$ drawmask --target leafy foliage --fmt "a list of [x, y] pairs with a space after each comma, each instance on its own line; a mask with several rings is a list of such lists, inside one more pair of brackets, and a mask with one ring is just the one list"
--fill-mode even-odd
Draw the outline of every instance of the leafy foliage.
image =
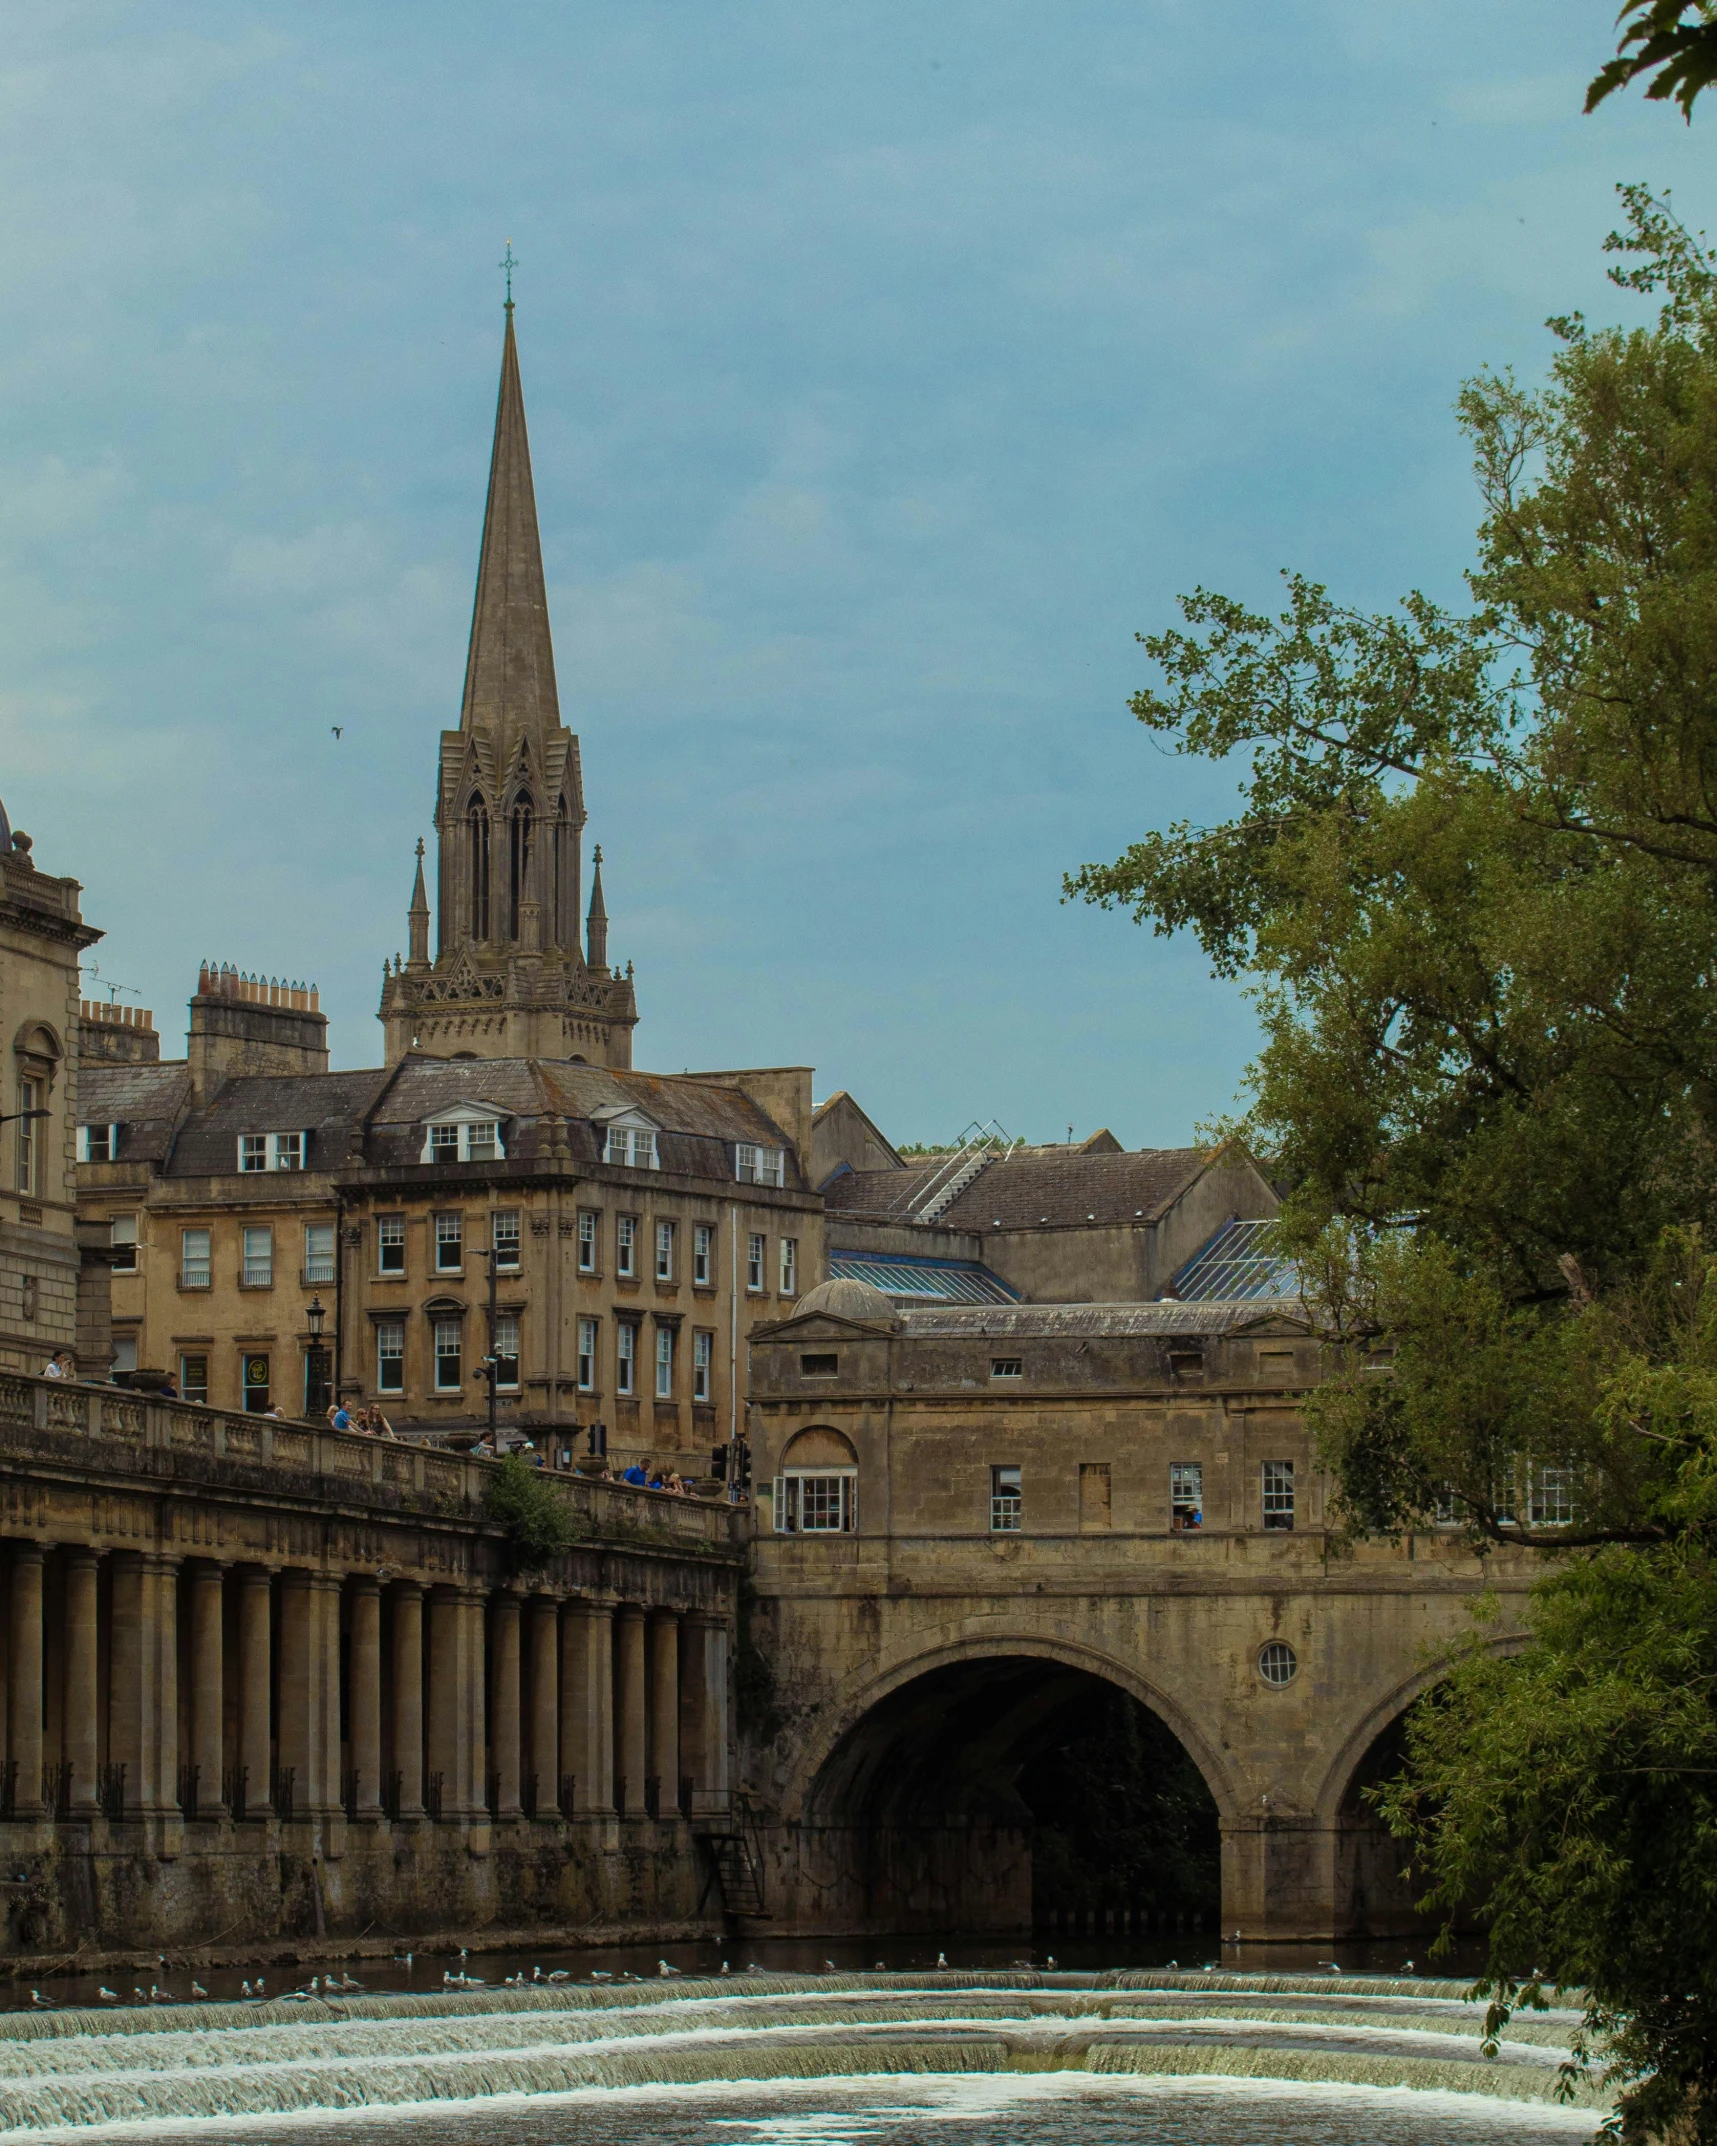
[[1602, 68], [1589, 87], [1584, 108], [1589, 113], [1612, 92], [1647, 74], [1653, 76], [1644, 93], [1651, 100], [1676, 100], [1690, 123], [1693, 105], [1701, 91], [1717, 80], [1717, 10], [1709, 0], [1626, 0], [1617, 17], [1618, 24], [1627, 24], [1615, 57]]
[[1717, 1886], [1717, 1772], [1655, 1773], [1701, 1765], [1711, 1728], [1717, 1599], [1705, 1574], [1717, 1534], [1717, 482], [1717, 260], [1660, 199], [1628, 187], [1615, 282], [1660, 300], [1650, 326], [1596, 329], [1569, 317], [1543, 388], [1487, 373], [1460, 394], [1484, 507], [1470, 608], [1457, 614], [1415, 593], [1384, 618], [1349, 610], [1299, 575], [1275, 618], [1204, 590], [1183, 601], [1184, 625], [1144, 640], [1159, 677], [1132, 705], [1171, 750], [1239, 767], [1240, 810], [1222, 825], [1178, 824], [1070, 877], [1068, 892], [1198, 938], [1218, 974], [1246, 977], [1265, 1034], [1241, 1130], [1289, 1189], [1278, 1229], [1327, 1325], [1329, 1375], [1306, 1409], [1347, 1531], [1390, 1536], [1458, 1520], [1477, 1546], [1526, 1545], [1555, 1557], [1535, 1596], [1532, 1651], [1512, 1668], [1475, 1654], [1413, 1728], [1413, 1775], [1391, 1802], [1436, 1901], [1490, 1900], [1493, 1988], [1506, 2009], [1537, 1969], [1593, 1989], [1592, 2033], [1618, 2031], [1633, 2131], [1675, 2109], [1688, 2138], [1717, 2139], [1717, 2046], [1698, 1976], [1668, 1939], [1690, 1923], [1657, 1914], [1656, 1824], [1683, 1904]]
[[540, 1472], [514, 1453], [500, 1461], [485, 1486], [483, 1500], [485, 1516], [505, 1530], [515, 1571], [538, 1571], [578, 1540], [579, 1530], [570, 1504]]

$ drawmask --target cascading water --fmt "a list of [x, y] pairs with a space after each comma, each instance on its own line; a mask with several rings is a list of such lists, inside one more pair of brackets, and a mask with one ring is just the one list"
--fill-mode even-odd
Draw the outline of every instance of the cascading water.
[[[1556, 2103], [1558, 2075], [1578, 2014], [1555, 2010], [1518, 2020], [1492, 2059], [1478, 2048], [1479, 2011], [1453, 1982], [1190, 1974], [1018, 1974], [739, 1976], [659, 1983], [48, 2012], [0, 2016], [0, 2138], [88, 2137], [147, 2126], [152, 2135], [292, 2135], [299, 2145], [348, 2136], [353, 2115], [379, 2128], [411, 2118], [413, 2145], [639, 2139], [849, 2138], [920, 2139], [934, 2124], [959, 2118], [961, 2146], [978, 2146], [991, 2116], [1009, 2141], [1270, 2139], [1297, 2140], [1501, 2141], [1530, 2135], [1591, 2136], [1603, 2104], [1597, 2088], [1582, 2085], [1572, 2108]], [[647, 2121], [633, 2106], [641, 2096], [663, 2103]], [[1355, 2096], [1370, 2107], [1366, 2128], [1354, 2129]]]

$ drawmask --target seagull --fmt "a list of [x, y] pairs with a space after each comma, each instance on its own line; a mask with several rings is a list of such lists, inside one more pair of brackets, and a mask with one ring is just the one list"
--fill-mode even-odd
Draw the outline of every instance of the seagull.
[[105, 2002], [119, 2002], [117, 1993], [105, 1987], [98, 1987], [98, 1997]]
[[195, 1998], [207, 2000], [209, 1992], [193, 1978], [191, 1985], [192, 1994]]
[[831, 1973], [836, 1972], [835, 1964], [832, 1959], [826, 1958], [824, 1962], [824, 1970]]
[[875, 1962], [875, 1971], [886, 1971], [885, 1962], [880, 1959]]
[[149, 2000], [146, 1994], [140, 1986], [134, 1986], [134, 1998], [140, 2003], [147, 2003]]
[[552, 1970], [545, 1979], [551, 1983], [563, 1982], [570, 1978], [570, 1970]]
[[342, 1977], [342, 1988], [348, 1991], [360, 1991], [364, 1986], [359, 1981], [348, 1974]]
[[658, 1973], [661, 1978], [678, 1977], [683, 1971], [673, 1966], [663, 1958], [658, 1960]]
[[1057, 1969], [1058, 1963], [1055, 1955], [1048, 1955], [1045, 1962], [1046, 1969], [1052, 1971]]
[[44, 1998], [38, 1989], [32, 1988], [31, 1993], [32, 2005], [37, 2008], [54, 2008], [56, 2001], [48, 1998]]
[[721, 1963], [720, 1968], [720, 1973], [723, 1977], [729, 1975], [731, 1971], [728, 1961], [724, 1959]]
[[1167, 1970], [1178, 1970], [1179, 1964], [1177, 1959], [1171, 1959], [1167, 1964]]
[[248, 1999], [252, 1998], [252, 1986], [248, 1980], [243, 1980], [241, 1987], [241, 1993], [243, 1998]]
[[593, 1969], [590, 1973], [590, 1979], [595, 1982], [606, 1982], [614, 1979], [613, 1972]]
[[1409, 1959], [1403, 1963], [1403, 1973], [1413, 1973], [1415, 1970], [1415, 1964], [1413, 1960]]
[[343, 732], [341, 726], [331, 726], [333, 736], [337, 739], [341, 738]]
[[413, 1961], [413, 1954], [409, 1950], [403, 1955], [397, 1952], [393, 1955], [394, 1964], [400, 1964], [409, 1968]]
[[936, 1965], [938, 1970], [947, 1970], [949, 1965], [945, 1952], [939, 1951]]
[[260, 1997], [265, 1993], [265, 1985], [263, 1977], [259, 1975], [256, 1982], [255, 1987], [256, 1995]]

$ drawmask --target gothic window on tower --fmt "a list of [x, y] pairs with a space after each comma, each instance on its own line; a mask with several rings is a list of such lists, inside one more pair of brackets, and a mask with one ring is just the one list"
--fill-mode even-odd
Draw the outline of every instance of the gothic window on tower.
[[516, 940], [520, 937], [521, 904], [529, 897], [529, 875], [533, 822], [533, 809], [529, 797], [521, 797], [514, 805], [509, 824], [509, 938]]
[[470, 908], [470, 937], [476, 941], [486, 941], [490, 934], [490, 829], [488, 813], [481, 800], [473, 799], [467, 810]]

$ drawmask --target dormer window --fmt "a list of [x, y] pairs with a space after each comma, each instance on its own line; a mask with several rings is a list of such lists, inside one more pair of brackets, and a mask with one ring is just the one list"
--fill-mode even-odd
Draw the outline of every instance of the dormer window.
[[81, 1125], [78, 1129], [77, 1160], [81, 1163], [104, 1163], [117, 1161], [120, 1128], [117, 1123]]
[[425, 1121], [425, 1140], [419, 1158], [422, 1162], [444, 1164], [505, 1160], [505, 1149], [500, 1130], [500, 1122], [491, 1105], [486, 1111], [481, 1105], [462, 1105], [438, 1114], [433, 1120]]
[[309, 1135], [302, 1131], [279, 1133], [247, 1133], [239, 1136], [238, 1167], [241, 1173], [272, 1171], [301, 1171], [305, 1166]]
[[605, 1163], [637, 1168], [660, 1169], [656, 1132], [652, 1129], [612, 1124], [607, 1129], [604, 1157]]
[[764, 1185], [780, 1188], [784, 1186], [784, 1149], [738, 1144], [736, 1148], [736, 1178], [738, 1182]]

